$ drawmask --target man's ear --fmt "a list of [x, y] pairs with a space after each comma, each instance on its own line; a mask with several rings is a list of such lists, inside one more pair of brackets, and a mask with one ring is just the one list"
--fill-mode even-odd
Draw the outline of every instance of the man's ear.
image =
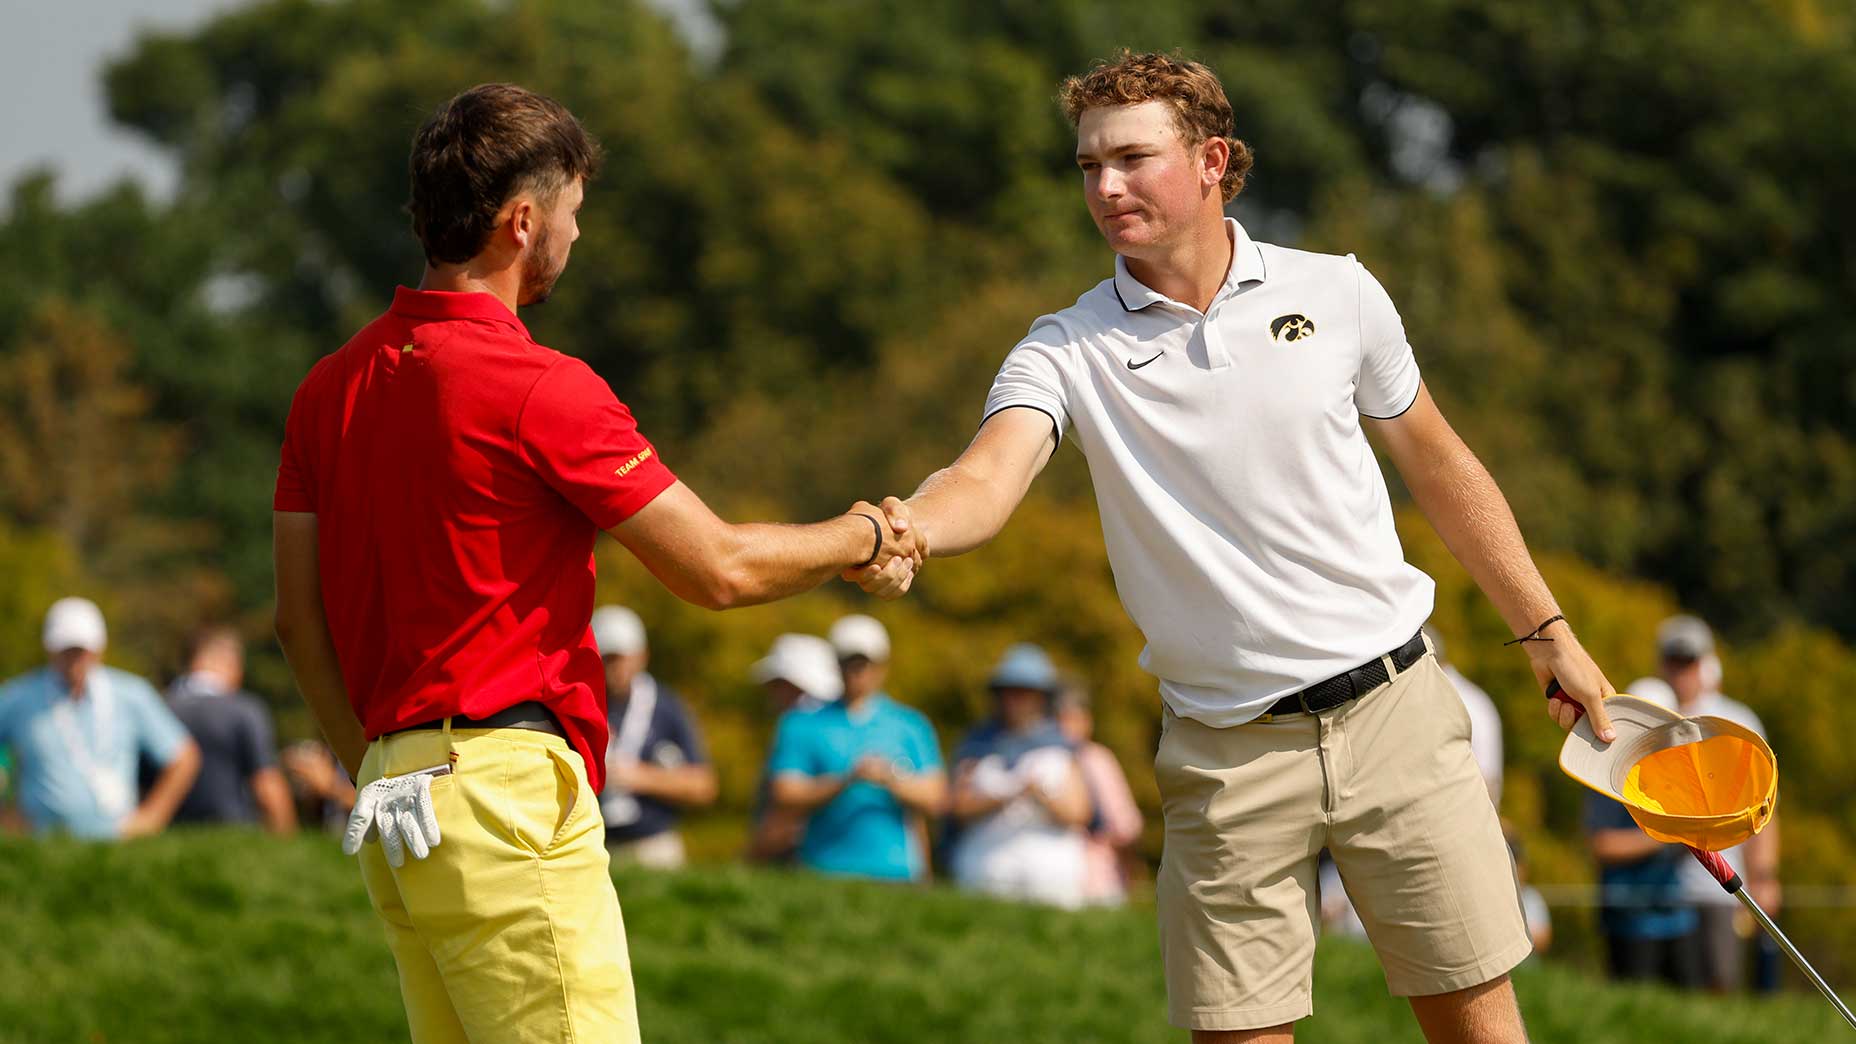
[[529, 246], [538, 229], [538, 216], [532, 199], [525, 195], [518, 197], [509, 204], [508, 220], [513, 243], [519, 250]]
[[1200, 159], [1201, 175], [1207, 187], [1215, 189], [1220, 186], [1231, 159], [1231, 147], [1229, 141], [1221, 137], [1213, 137], [1206, 140], [1201, 146], [1202, 151]]

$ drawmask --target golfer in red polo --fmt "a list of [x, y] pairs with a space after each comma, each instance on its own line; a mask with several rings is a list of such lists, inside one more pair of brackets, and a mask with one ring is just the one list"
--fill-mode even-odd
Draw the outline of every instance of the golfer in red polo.
[[413, 1041], [637, 1041], [639, 1034], [620, 908], [610, 879], [598, 804], [607, 734], [602, 661], [590, 634], [596, 533], [607, 529], [679, 597], [714, 609], [778, 599], [816, 586], [847, 569], [913, 554], [912, 538], [897, 538], [878, 509], [862, 502], [839, 518], [804, 526], [725, 523], [672, 474], [611, 389], [582, 362], [535, 343], [515, 311], [545, 299], [567, 263], [585, 184], [599, 168], [599, 147], [560, 104], [516, 86], [496, 84], [472, 88], [444, 105], [415, 135], [411, 158], [411, 216], [428, 261], [419, 290], [399, 288], [391, 308], [314, 367], [296, 393], [287, 423], [274, 503], [278, 633], [297, 683], [336, 753], [361, 786], [348, 838], [396, 959]]

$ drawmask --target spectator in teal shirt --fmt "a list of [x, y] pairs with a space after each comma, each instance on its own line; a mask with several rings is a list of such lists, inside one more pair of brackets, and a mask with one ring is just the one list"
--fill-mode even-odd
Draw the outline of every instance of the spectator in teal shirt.
[[928, 863], [923, 822], [941, 815], [946, 797], [946, 778], [938, 742], [931, 725], [920, 712], [896, 702], [881, 691], [889, 659], [889, 638], [879, 622], [867, 616], [850, 616], [836, 623], [829, 634], [844, 680], [843, 698], [818, 708], [792, 710], [781, 718], [769, 760], [773, 799], [783, 812], [806, 820], [797, 859], [803, 865], [823, 873], [895, 880], [920, 880], [926, 877]]
[[[117, 839], [156, 833], [164, 829], [192, 784], [201, 760], [197, 746], [146, 680], [100, 663], [107, 636], [103, 618], [95, 604], [78, 597], [55, 602], [48, 613], [42, 638], [51, 664], [0, 686], [0, 748], [6, 748], [15, 765], [14, 795], [27, 823], [35, 833], [61, 831], [86, 839]], [[136, 790], [138, 756], [144, 754], [163, 767], [144, 798]]]

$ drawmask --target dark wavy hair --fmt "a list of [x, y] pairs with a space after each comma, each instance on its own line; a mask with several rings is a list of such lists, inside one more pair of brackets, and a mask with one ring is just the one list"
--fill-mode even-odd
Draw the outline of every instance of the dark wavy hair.
[[521, 192], [531, 192], [546, 206], [574, 179], [593, 179], [603, 159], [600, 147], [566, 108], [550, 98], [512, 84], [494, 83], [476, 86], [447, 101], [414, 135], [410, 159], [410, 198], [407, 208], [429, 263], [461, 263], [483, 251], [505, 202]]

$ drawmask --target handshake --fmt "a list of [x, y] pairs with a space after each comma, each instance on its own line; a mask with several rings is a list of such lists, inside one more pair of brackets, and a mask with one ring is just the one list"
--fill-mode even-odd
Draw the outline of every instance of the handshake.
[[887, 600], [896, 599], [907, 593], [917, 572], [930, 554], [926, 536], [915, 526], [909, 504], [893, 496], [884, 499], [880, 507], [861, 500], [848, 513], [869, 518], [875, 525], [876, 547], [871, 559], [864, 564], [843, 570], [842, 579], [859, 585], [866, 592]]

